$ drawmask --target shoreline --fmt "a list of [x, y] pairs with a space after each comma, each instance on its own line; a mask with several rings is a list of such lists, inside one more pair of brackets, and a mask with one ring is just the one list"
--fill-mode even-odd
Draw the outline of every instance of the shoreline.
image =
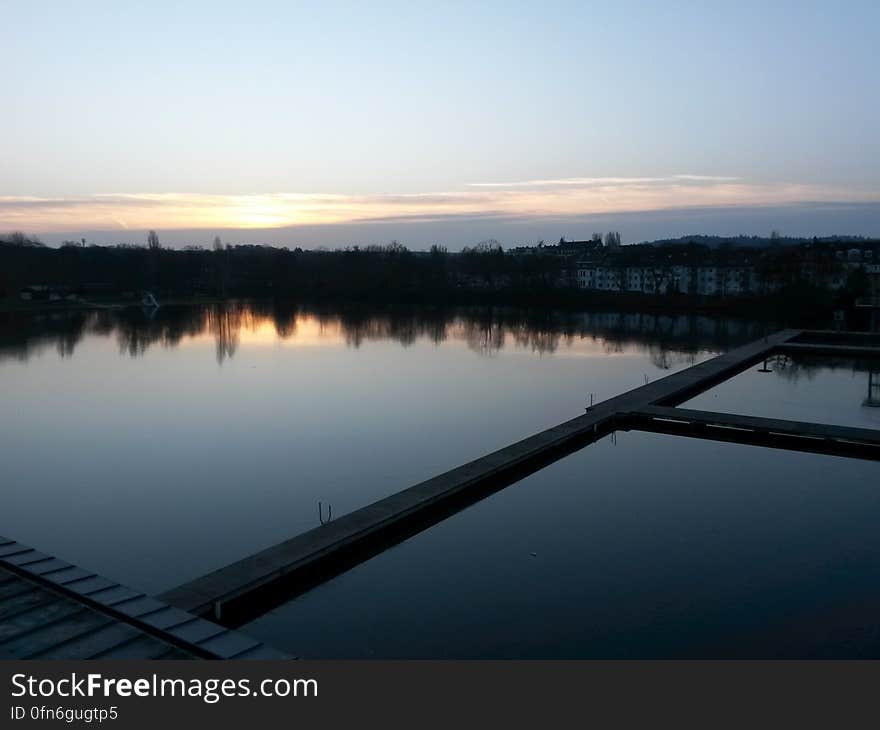
[[[0, 314], [34, 314], [52, 312], [74, 312], [105, 311], [109, 310], [118, 311], [128, 309], [145, 309], [139, 302], [128, 300], [110, 300], [105, 302], [89, 302], [85, 301], [71, 302], [30, 302], [0, 301]], [[233, 301], [240, 301], [242, 298], [220, 298], [216, 297], [206, 298], [191, 298], [175, 297], [160, 302], [160, 306], [199, 306], [209, 304], [218, 304]]]
[[[830, 322], [835, 309], [845, 309], [853, 319], [858, 319], [860, 312], [829, 300], [818, 302], [814, 299], [805, 300], [802, 295], [770, 295], [755, 297], [717, 298], [676, 295], [671, 297], [630, 292], [586, 293], [579, 290], [562, 290], [539, 295], [531, 292], [494, 292], [456, 291], [443, 296], [433, 292], [428, 294], [404, 293], [394, 296], [316, 294], [312, 293], [299, 296], [268, 297], [264, 296], [189, 297], [183, 296], [159, 297], [159, 308], [216, 305], [242, 301], [269, 303], [279, 306], [306, 305], [373, 309], [459, 307], [511, 307], [520, 309], [576, 312], [609, 311], [679, 315], [723, 316], [767, 321], [794, 320], [806, 326]], [[109, 299], [102, 301], [87, 301], [25, 302], [8, 299], [0, 301], [0, 314], [23, 315], [104, 311], [145, 310], [139, 301], [128, 299]]]

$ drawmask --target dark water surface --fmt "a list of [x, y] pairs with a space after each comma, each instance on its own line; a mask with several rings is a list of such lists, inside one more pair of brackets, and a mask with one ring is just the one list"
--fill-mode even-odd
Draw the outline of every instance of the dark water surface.
[[0, 532], [150, 592], [164, 590], [319, 524], [318, 503], [340, 515], [582, 412], [591, 391], [597, 401], [708, 357], [716, 351], [764, 333], [757, 325], [721, 320], [623, 315], [529, 315], [504, 311], [365, 314], [354, 312], [320, 312], [241, 305], [161, 309], [151, 317], [140, 311], [0, 318], [0, 461], [2, 468]]
[[776, 355], [752, 367], [681, 405], [687, 408], [802, 421], [817, 421], [836, 425], [880, 429], [880, 361], [800, 355], [796, 357]]
[[548, 467], [246, 625], [244, 630], [306, 658], [647, 658], [853, 656], [880, 656], [880, 470], [875, 462], [811, 455], [630, 431], [608, 437]]
[[[204, 307], [44, 316], [0, 315], [0, 532], [144, 590], [157, 593], [319, 524], [318, 502], [335, 517], [583, 412], [591, 393], [597, 402], [764, 335], [764, 324], [700, 317], [627, 314], [534, 314], [504, 310], [373, 313], [228, 305]], [[256, 620], [246, 630], [298, 655], [312, 657], [400, 657], [876, 655], [880, 594], [880, 471], [875, 463], [646, 434], [624, 433], [578, 452]], [[776, 359], [765, 374], [756, 366], [687, 403], [688, 407], [876, 427], [880, 410], [867, 405], [870, 362]]]

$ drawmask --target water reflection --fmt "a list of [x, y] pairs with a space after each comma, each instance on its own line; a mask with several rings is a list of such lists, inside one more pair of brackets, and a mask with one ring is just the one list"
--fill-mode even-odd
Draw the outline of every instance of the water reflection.
[[[239, 303], [196, 307], [161, 308], [152, 318], [139, 310], [1, 317], [0, 329], [0, 461], [3, 465], [1, 532], [148, 592], [159, 592], [314, 527], [324, 516], [318, 507], [331, 505], [334, 518], [580, 414], [593, 396], [597, 402], [763, 334], [765, 325], [728, 319], [650, 314], [546, 312], [505, 309], [341, 310]], [[705, 396], [708, 411], [728, 405], [739, 412], [859, 425], [866, 376], [822, 375], [803, 392], [785, 391], [786, 380], [751, 370]], [[646, 478], [659, 495], [668, 491], [667, 453], [652, 454]], [[612, 489], [618, 479], [615, 466], [603, 478]], [[716, 468], [736, 472], [736, 459]]]
[[549, 466], [244, 626], [246, 632], [307, 659], [638, 659], [880, 658], [877, 609], [880, 604], [880, 493], [877, 489], [878, 465], [873, 462], [625, 431], [615, 444], [609, 437]]
[[880, 362], [876, 359], [804, 354], [789, 355], [780, 353], [773, 356], [688, 401], [684, 406], [690, 408], [792, 420], [820, 422], [853, 427], [880, 428], [880, 373]]
[[776, 354], [764, 361], [761, 372], [772, 372], [787, 381], [795, 383], [803, 379], [811, 381], [824, 372], [842, 371], [855, 373], [859, 372], [876, 373], [880, 364], [877, 359], [846, 357], [823, 355], [812, 356], [808, 355], [799, 355], [795, 357], [785, 354]]
[[77, 346], [87, 334], [116, 338], [120, 353], [137, 358], [153, 347], [175, 348], [190, 340], [213, 338], [218, 364], [234, 356], [244, 337], [249, 341], [280, 342], [292, 345], [339, 342], [355, 348], [372, 341], [394, 341], [406, 347], [421, 339], [437, 344], [450, 340], [462, 342], [474, 353], [490, 357], [506, 348], [517, 348], [544, 355], [571, 347], [576, 340], [591, 339], [607, 354], [619, 353], [632, 344], [644, 350], [656, 366], [665, 370], [682, 363], [681, 356], [707, 350], [725, 349], [762, 336], [773, 327], [763, 323], [703, 316], [644, 313], [535, 311], [500, 308], [394, 310], [380, 312], [357, 309], [330, 310], [301, 306], [235, 302], [202, 306], [165, 307], [153, 313], [135, 309], [0, 315], [0, 359], [26, 360], [51, 347], [62, 357], [74, 357]]

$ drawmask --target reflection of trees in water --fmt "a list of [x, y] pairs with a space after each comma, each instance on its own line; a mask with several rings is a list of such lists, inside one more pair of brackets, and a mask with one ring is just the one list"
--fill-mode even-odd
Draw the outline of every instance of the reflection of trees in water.
[[299, 310], [295, 307], [290, 306], [288, 307], [280, 306], [273, 309], [273, 311], [263, 316], [272, 319], [274, 324], [276, 333], [281, 340], [288, 339], [296, 335], [297, 329], [297, 321], [299, 314]]
[[264, 321], [265, 317], [253, 311], [248, 306], [237, 303], [211, 305], [204, 307], [165, 307], [154, 313], [148, 313], [134, 308], [120, 312], [102, 312], [96, 320], [96, 327], [91, 331], [97, 334], [112, 334], [115, 330], [121, 353], [139, 357], [155, 344], [165, 347], [175, 347], [185, 338], [196, 337], [206, 333], [213, 335], [216, 346], [216, 356], [218, 363], [234, 355], [239, 343], [241, 328], [255, 328]]
[[23, 316], [16, 314], [0, 314], [0, 360], [9, 359], [25, 361], [49, 348], [54, 348], [61, 357], [69, 357], [73, 355], [77, 345], [89, 329], [89, 316], [81, 312], [58, 312], [58, 313]]
[[621, 354], [624, 350], [624, 344], [621, 340], [605, 339], [600, 341], [602, 345], [603, 352], [607, 354]]
[[696, 352], [680, 352], [671, 350], [667, 347], [661, 344], [657, 345], [652, 344], [647, 347], [648, 356], [652, 364], [657, 368], [661, 370], [669, 370], [684, 365], [690, 365], [695, 363], [697, 354]]
[[487, 321], [482, 319], [463, 319], [456, 328], [460, 333], [460, 338], [466, 342], [469, 349], [477, 353], [488, 356], [492, 356], [503, 348], [505, 344], [505, 336], [506, 332], [504, 326], [498, 322]]
[[135, 357], [144, 354], [148, 348], [155, 344], [159, 344], [165, 347], [176, 347], [184, 337], [196, 337], [205, 330], [205, 310], [198, 308], [172, 308], [163, 308], [151, 315], [139, 309], [133, 308], [120, 311], [103, 311], [96, 318], [98, 326], [90, 332], [108, 335], [115, 332], [121, 353]]
[[214, 336], [216, 348], [216, 359], [219, 365], [227, 358], [231, 358], [235, 353], [239, 343], [240, 331], [246, 320], [253, 329], [253, 316], [249, 310], [243, 311], [241, 307], [218, 304], [208, 308], [206, 314], [206, 329]]
[[[561, 340], [566, 337], [563, 333], [546, 330], [538, 330], [521, 327], [513, 328], [512, 332], [516, 345], [524, 349], [528, 349], [541, 355], [554, 353], [558, 348]], [[567, 341], [571, 343], [571, 338], [567, 336]]]
[[448, 318], [433, 311], [423, 312], [396, 312], [369, 313], [359, 310], [329, 311], [302, 309], [299, 316], [314, 317], [318, 322], [322, 331], [339, 332], [347, 345], [357, 348], [366, 342], [391, 340], [406, 346], [413, 345], [419, 338], [428, 338], [437, 345], [447, 338]]
[[[0, 357], [26, 358], [46, 345], [54, 345], [63, 356], [71, 356], [84, 335], [116, 336], [121, 353], [139, 357], [153, 346], [176, 347], [184, 338], [213, 335], [218, 363], [235, 356], [243, 329], [252, 330], [271, 324], [280, 339], [295, 338], [306, 319], [317, 322], [318, 330], [340, 338], [352, 348], [371, 341], [393, 341], [407, 347], [422, 338], [438, 344], [450, 338], [465, 342], [472, 351], [489, 356], [509, 346], [548, 355], [587, 339], [611, 354], [631, 348], [643, 351], [659, 369], [668, 369], [694, 361], [700, 352], [724, 350], [757, 339], [773, 329], [764, 323], [702, 316], [611, 312], [568, 312], [491, 307], [460, 309], [407, 309], [372, 312], [359, 308], [330, 309], [287, 304], [233, 302], [204, 306], [163, 307], [151, 316], [137, 308], [50, 316], [6, 315], [0, 320]], [[780, 375], [797, 377], [797, 372], [781, 367]]]
[[843, 370], [853, 374], [875, 372], [880, 370], [877, 360], [861, 358], [826, 356], [809, 356], [799, 355], [795, 357], [783, 354], [777, 354], [767, 360], [768, 367], [779, 377], [792, 383], [796, 383], [804, 379], [812, 381], [820, 371], [829, 371]]

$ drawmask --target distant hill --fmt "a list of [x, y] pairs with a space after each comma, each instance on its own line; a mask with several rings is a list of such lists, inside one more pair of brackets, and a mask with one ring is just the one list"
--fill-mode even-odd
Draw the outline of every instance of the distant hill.
[[795, 246], [813, 243], [826, 244], [861, 243], [873, 240], [862, 236], [854, 236], [838, 235], [822, 237], [817, 237], [751, 236], [732, 236], [728, 237], [709, 235], [687, 235], [672, 239], [661, 239], [645, 243], [650, 243], [655, 246], [698, 244], [711, 248], [728, 247], [740, 247], [763, 248], [774, 246]]

